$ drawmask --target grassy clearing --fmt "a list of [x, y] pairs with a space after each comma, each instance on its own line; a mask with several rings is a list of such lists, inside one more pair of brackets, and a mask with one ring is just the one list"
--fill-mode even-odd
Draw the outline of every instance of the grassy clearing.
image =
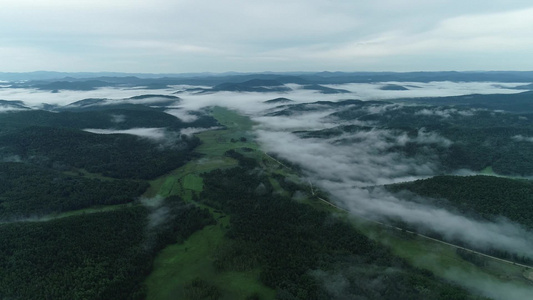
[[146, 281], [148, 288], [148, 292], [147, 299], [182, 299], [185, 284], [202, 274], [212, 274], [214, 271], [212, 264], [212, 251], [220, 244], [224, 237], [224, 231], [215, 225], [209, 226], [195, 233], [191, 236], [183, 243], [169, 246], [162, 250], [154, 262], [154, 269]]
[[[201, 207], [209, 209], [217, 221], [216, 225], [209, 226], [195, 233], [182, 244], [171, 245], [162, 250], [155, 260], [153, 271], [145, 282], [148, 289], [148, 299], [185, 299], [184, 287], [194, 279], [199, 278], [218, 288], [222, 294], [221, 299], [243, 299], [255, 293], [262, 299], [274, 299], [275, 292], [261, 283], [258, 278], [260, 270], [255, 270], [244, 272], [217, 272], [213, 266], [215, 252], [218, 247], [229, 241], [225, 237], [226, 229], [229, 225], [229, 217], [202, 204], [195, 203]], [[178, 195], [187, 201], [193, 201], [193, 195], [198, 195], [203, 189], [203, 180], [200, 174], [216, 169], [236, 167], [237, 161], [224, 155], [226, 151], [234, 149], [238, 151], [243, 148], [259, 149], [248, 132], [254, 124], [248, 119], [224, 108], [215, 107], [212, 111], [213, 116], [228, 129], [202, 132], [196, 135], [204, 142], [195, 151], [203, 155], [202, 158], [190, 162], [184, 166], [156, 179], [151, 181], [149, 190], [145, 193], [146, 197]], [[256, 151], [247, 154], [258, 155]]]
[[185, 299], [184, 290], [185, 285], [197, 277], [217, 287], [222, 293], [221, 299], [243, 299], [255, 293], [263, 299], [274, 299], [275, 292], [261, 284], [258, 280], [259, 270], [255, 270], [247, 272], [217, 272], [213, 266], [215, 250], [227, 241], [224, 237], [225, 231], [220, 225], [213, 225], [207, 227], [188, 238], [184, 243], [167, 247], [159, 254], [155, 262], [154, 270], [145, 283], [149, 286], [147, 299]]
[[250, 131], [255, 123], [245, 116], [243, 116], [231, 110], [221, 107], [213, 107], [211, 111], [212, 115], [217, 119], [217, 121], [231, 130], [242, 131]]
[[245, 136], [241, 131], [225, 130], [216, 130], [212, 131], [201, 132], [197, 135], [204, 143], [198, 147], [196, 151], [205, 155], [210, 156], [222, 156], [227, 151], [233, 149], [245, 148], [258, 149], [258, 145], [250, 141], [250, 137], [246, 138], [246, 141], [239, 140]]
[[213, 110], [213, 116], [222, 124], [229, 127], [228, 129], [207, 131], [196, 134], [202, 140], [202, 144], [195, 151], [203, 155], [200, 159], [191, 162], [165, 175], [150, 181], [150, 187], [144, 195], [146, 197], [153, 197], [157, 195], [165, 196], [176, 195], [183, 196], [184, 191], [189, 190], [200, 192], [203, 184], [199, 176], [203, 173], [217, 169], [233, 167], [237, 165], [237, 161], [223, 155], [228, 150], [245, 148], [256, 149], [259, 147], [250, 138], [246, 138], [246, 141], [240, 141], [241, 138], [248, 136], [247, 130], [251, 128], [253, 124], [250, 120], [231, 111], [223, 108], [215, 107]]
[[258, 145], [253, 140], [254, 136], [250, 133], [254, 123], [248, 118], [240, 115], [233, 111], [219, 107], [214, 107], [212, 110], [212, 115], [227, 129], [202, 132], [196, 135], [202, 140], [203, 144], [198, 147], [196, 151], [210, 157], [215, 156], [222, 156], [227, 151], [232, 149], [245, 148], [258, 149]]
[[183, 179], [183, 189], [193, 190], [194, 191], [201, 192], [203, 189], [203, 180], [200, 176], [193, 174], [187, 174]]

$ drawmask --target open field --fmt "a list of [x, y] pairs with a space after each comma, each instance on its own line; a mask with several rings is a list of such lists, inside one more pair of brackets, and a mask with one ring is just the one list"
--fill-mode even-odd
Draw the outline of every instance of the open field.
[[[199, 278], [216, 287], [222, 294], [221, 299], [243, 299], [254, 294], [258, 295], [261, 299], [274, 299], [275, 292], [261, 283], [258, 278], [259, 270], [240, 272], [217, 272], [213, 265], [214, 257], [217, 249], [229, 241], [225, 237], [226, 229], [229, 224], [229, 218], [222, 213], [199, 203], [195, 203], [201, 207], [208, 208], [217, 221], [216, 225], [207, 226], [202, 230], [195, 233], [183, 243], [171, 245], [162, 250], [155, 260], [153, 271], [145, 282], [148, 289], [148, 299], [186, 299], [184, 292], [185, 286], [195, 279]], [[196, 135], [202, 140], [202, 145], [195, 150], [203, 156], [175, 170], [166, 175], [151, 181], [149, 190], [145, 193], [145, 197], [178, 195], [187, 201], [193, 201], [193, 195], [197, 195], [203, 190], [203, 181], [200, 174], [216, 169], [233, 167], [237, 165], [237, 161], [224, 155], [225, 151], [245, 148], [256, 149], [258, 148], [247, 131], [253, 125], [250, 120], [226, 109], [214, 107], [213, 116], [228, 129], [203, 132]], [[261, 152], [255, 151], [252, 153], [261, 155]]]
[[258, 279], [259, 269], [247, 272], [217, 272], [213, 266], [214, 256], [218, 248], [226, 242], [225, 230], [221, 224], [208, 226], [189, 237], [184, 243], [172, 245], [164, 249], [157, 257], [154, 266], [154, 270], [145, 282], [149, 288], [147, 299], [184, 299], [184, 286], [196, 278], [204, 280], [217, 287], [222, 293], [222, 299], [243, 299], [255, 293], [263, 299], [274, 299], [274, 291], [261, 284]]

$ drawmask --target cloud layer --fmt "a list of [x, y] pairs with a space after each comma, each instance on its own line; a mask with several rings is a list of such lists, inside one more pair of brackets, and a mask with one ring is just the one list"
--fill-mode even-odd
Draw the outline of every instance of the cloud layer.
[[3, 61], [2, 69], [8, 71], [56, 70], [71, 71], [114, 71], [166, 73], [170, 72], [237, 71], [279, 71], [366, 70], [370, 71], [447, 70], [528, 70], [533, 68], [528, 58], [533, 49], [533, 39], [529, 31], [533, 26], [533, 8], [530, 1], [448, 1], [390, 0], [372, 1], [316, 0], [270, 1], [266, 2], [237, 0], [222, 1], [118, 0], [112, 2], [55, 0], [51, 1], [4, 0], [0, 13], [0, 31], [2, 38], [0, 56], [10, 58]]

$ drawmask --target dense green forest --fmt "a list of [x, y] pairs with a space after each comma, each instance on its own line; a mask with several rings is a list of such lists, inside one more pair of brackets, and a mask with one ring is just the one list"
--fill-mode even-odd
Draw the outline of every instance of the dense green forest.
[[46, 169], [22, 163], [9, 162], [11, 163], [0, 163], [0, 221], [15, 219], [41, 216], [47, 214], [81, 209], [98, 205], [109, 205], [129, 203], [142, 194], [148, 187], [147, 182], [128, 180], [106, 180], [85, 178], [80, 176], [69, 176], [58, 171]]
[[176, 130], [187, 127], [203, 127], [208, 128], [218, 124], [214, 118], [198, 112], [198, 119], [190, 123], [186, 123], [175, 117], [164, 112], [160, 109], [155, 108], [151, 108], [145, 105], [135, 104], [117, 104], [115, 105], [95, 105], [84, 108], [75, 107], [68, 110], [64, 107], [58, 112], [53, 112], [41, 110], [33, 110], [4, 113], [0, 116], [0, 133], [8, 131], [12, 128], [18, 128], [32, 126], [43, 126], [60, 127], [81, 129], [90, 128], [98, 128], [105, 129], [109, 128], [118, 129], [123, 129], [143, 127], [164, 127], [172, 130]]
[[192, 205], [183, 203], [178, 197], [172, 197], [165, 200], [160, 206], [153, 208], [138, 206], [105, 212], [80, 215], [42, 222], [21, 222], [0, 225], [0, 299], [103, 299], [144, 299], [145, 292], [142, 282], [151, 270], [154, 257], [158, 250], [171, 243], [183, 240], [195, 231], [214, 221], [209, 213]]
[[474, 213], [488, 220], [492, 220], [498, 216], [503, 216], [516, 222], [527, 226], [533, 229], [533, 216], [531, 213], [531, 205], [533, 202], [533, 182], [526, 180], [520, 180], [489, 176], [436, 176], [431, 178], [427, 179], [387, 186], [388, 189], [392, 191], [408, 190], [419, 195], [439, 199], [446, 199], [438, 205], [444, 206], [449, 205], [463, 213]]
[[0, 136], [0, 146], [3, 150], [4, 155], [18, 156], [22, 160], [39, 166], [63, 170], [84, 169], [92, 173], [99, 173], [105, 176], [117, 178], [142, 179], [149, 179], [154, 178], [178, 167], [191, 158], [191, 150], [201, 142], [196, 138], [183, 136], [170, 140], [169, 145], [158, 145], [149, 140], [126, 134], [113, 134], [107, 135], [95, 134], [79, 130], [55, 127], [26, 127], [14, 133]]
[[[25, 111], [0, 114], [0, 158], [9, 157], [35, 165], [63, 171], [80, 169], [110, 177], [129, 179], [152, 179], [180, 166], [193, 157], [192, 150], [201, 143], [198, 138], [180, 135], [180, 129], [188, 127], [210, 127], [219, 124], [211, 117], [201, 115], [192, 123], [184, 123], [177, 118], [161, 111], [140, 105], [131, 105], [126, 108], [117, 108], [111, 105], [100, 107], [99, 110], [54, 113], [46, 111]], [[167, 129], [167, 136], [162, 140], [156, 141], [123, 134], [102, 135], [81, 131], [85, 128], [118, 129], [139, 128], [137, 127], [159, 127]]]
[[[490, 176], [436, 176], [428, 179], [386, 186], [389, 191], [396, 192], [406, 190], [421, 196], [433, 198], [438, 206], [475, 218], [491, 221], [495, 221], [502, 216], [524, 226], [530, 230], [533, 228], [533, 216], [531, 212], [531, 203], [533, 203], [533, 181], [512, 179]], [[521, 254], [511, 253], [495, 249], [476, 249], [482, 252], [498, 257], [528, 265], [533, 265], [533, 260]], [[467, 256], [471, 260], [477, 262], [477, 260]], [[463, 244], [459, 241], [453, 242], [457, 244]]]
[[[0, 299], [144, 299], [145, 293], [144, 280], [151, 271], [155, 255], [167, 245], [184, 240], [195, 231], [214, 221], [210, 213], [191, 204], [186, 204], [178, 197], [142, 201], [154, 202], [145, 207], [138, 200], [150, 184], [145, 180], [161, 175], [182, 165], [196, 155], [191, 152], [200, 142], [198, 138], [179, 135], [179, 129], [191, 126], [168, 114], [147, 107], [127, 106], [120, 109], [115, 108], [73, 112], [21, 111], [0, 114]], [[103, 128], [122, 128], [149, 126], [163, 126], [170, 133], [167, 141], [160, 143], [127, 134], [100, 135], [82, 131], [84, 127]], [[199, 117], [197, 126], [212, 126], [218, 123], [211, 117]], [[95, 207], [106, 208], [99, 210], [82, 210]], [[131, 203], [125, 207], [109, 205]], [[60, 214], [69, 211], [77, 212], [72, 214]]]
[[[335, 217], [285, 197], [272, 193], [273, 189], [267, 177], [255, 171], [251, 161], [232, 153], [233, 157], [240, 159], [240, 167], [226, 170], [216, 170], [204, 175], [204, 191], [200, 196], [200, 201], [208, 205], [222, 210], [230, 215], [231, 222], [227, 236], [234, 241], [235, 248], [226, 249], [215, 261], [215, 265], [222, 270], [239, 270], [261, 266], [260, 280], [268, 286], [276, 290], [278, 299], [345, 299], [361, 297], [368, 299], [469, 299], [469, 295], [466, 291], [438, 280], [429, 272], [415, 269], [402, 260], [394, 256], [385, 248], [380, 246]], [[348, 282], [340, 289], [332, 288], [328, 278], [340, 276]], [[379, 286], [373, 285], [376, 280], [380, 282]]]

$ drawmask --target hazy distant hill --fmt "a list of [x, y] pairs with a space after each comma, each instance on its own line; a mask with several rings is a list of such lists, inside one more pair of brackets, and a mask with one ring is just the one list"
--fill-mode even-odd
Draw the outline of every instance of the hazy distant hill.
[[[240, 84], [252, 80], [275, 80], [282, 84], [292, 83], [302, 85], [325, 84], [362, 83], [389, 82], [429, 82], [433, 81], [474, 82], [521, 82], [528, 83], [533, 82], [533, 72], [503, 71], [496, 71], [486, 72], [481, 71], [477, 72], [407, 72], [403, 73], [393, 72], [316, 72], [258, 73], [200, 73], [166, 74], [124, 73], [73, 73], [51, 72], [9, 73], [0, 73], [0, 80], [16, 82], [18, 87], [34, 87], [46, 89], [81, 89], [74, 82], [102, 81], [107, 86], [125, 85], [130, 86], [144, 86], [148, 88], [165, 88], [171, 85], [187, 84], [192, 85], [214, 86], [225, 83], [234, 83], [238, 84], [233, 88], [238, 90]], [[82, 83], [81, 88], [96, 87], [103, 83]]]
[[257, 79], [253, 79], [244, 82], [238, 83], [224, 83], [214, 86], [210, 91], [223, 91], [246, 92], [284, 92], [292, 90], [284, 85], [284, 84], [276, 80]]
[[22, 101], [14, 101], [4, 100], [0, 100], [0, 112], [3, 108], [4, 110], [17, 109], [28, 109], [30, 108], [26, 107]]
[[382, 85], [384, 86], [380, 87], [381, 90], [397, 90], [395, 91], [409, 90], [409, 89], [403, 86], [394, 84], [393, 84]]
[[335, 94], [350, 93], [350, 91], [342, 89], [331, 88], [316, 84], [311, 84], [313, 85], [307, 85], [303, 86], [303, 89], [310, 90], [314, 90], [319, 92], [323, 94]]
[[460, 96], [442, 97], [429, 97], [410, 99], [404, 99], [400, 101], [419, 103], [419, 104], [442, 105], [462, 107], [478, 108], [496, 110], [502, 110], [510, 112], [518, 113], [533, 112], [533, 92], [531, 91], [514, 94], [490, 94], [486, 95], [480, 94], [476, 94]]
[[264, 103], [271, 104], [282, 104], [291, 103], [295, 101], [285, 98], [275, 98], [270, 100], [264, 101]]

